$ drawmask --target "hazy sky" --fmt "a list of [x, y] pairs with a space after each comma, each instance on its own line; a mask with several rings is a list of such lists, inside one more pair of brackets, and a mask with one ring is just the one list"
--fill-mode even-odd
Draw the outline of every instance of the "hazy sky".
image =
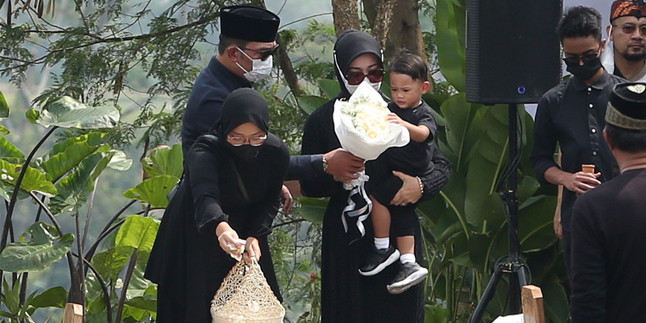
[[605, 27], [609, 25], [609, 21], [610, 9], [613, 1], [611, 0], [564, 0], [563, 3], [564, 9], [566, 9], [573, 6], [582, 5], [593, 7], [598, 10], [599, 10], [603, 17], [604, 35], [605, 38]]

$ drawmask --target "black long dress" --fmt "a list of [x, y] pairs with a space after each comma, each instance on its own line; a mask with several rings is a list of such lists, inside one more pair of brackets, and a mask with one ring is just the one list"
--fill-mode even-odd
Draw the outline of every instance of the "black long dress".
[[[342, 223], [341, 216], [342, 210], [346, 206], [349, 192], [342, 188], [341, 183], [335, 181], [328, 174], [313, 180], [301, 180], [301, 187], [305, 195], [313, 197], [331, 197], [324, 216], [322, 246], [322, 323], [422, 323], [424, 319], [424, 285], [419, 284], [398, 295], [390, 295], [385, 286], [393, 280], [397, 267], [391, 265], [379, 274], [371, 277], [364, 277], [358, 273], [358, 266], [368, 247], [373, 244], [371, 221], [366, 219], [366, 236], [351, 245]], [[332, 112], [335, 99], [320, 107], [309, 116], [304, 129], [302, 148], [302, 154], [325, 153], [341, 146], [333, 128]], [[443, 156], [437, 155], [435, 171], [424, 178], [425, 192], [423, 199], [428, 199], [434, 196], [448, 181], [451, 165]], [[384, 157], [366, 163], [366, 173], [377, 172], [383, 173], [388, 166], [383, 161]], [[417, 262], [422, 263], [422, 237], [418, 226], [415, 230], [415, 246]], [[350, 95], [346, 93], [345, 98]]]
[[[157, 322], [163, 323], [196, 322], [211, 322], [210, 303], [217, 289], [235, 262], [219, 245], [215, 232], [216, 225], [226, 220], [242, 239], [252, 236], [259, 240], [262, 256], [259, 263], [275, 295], [281, 299], [266, 237], [271, 231], [271, 224], [278, 210], [282, 185], [289, 163], [289, 152], [284, 143], [274, 135], [268, 133], [268, 137], [255, 159], [247, 163], [233, 162], [229, 151], [213, 140], [214, 136], [201, 136], [191, 148], [186, 163], [185, 179], [165, 212], [146, 270], [145, 277], [158, 284], [158, 312]], [[251, 203], [245, 202], [236, 173], [240, 174]]]

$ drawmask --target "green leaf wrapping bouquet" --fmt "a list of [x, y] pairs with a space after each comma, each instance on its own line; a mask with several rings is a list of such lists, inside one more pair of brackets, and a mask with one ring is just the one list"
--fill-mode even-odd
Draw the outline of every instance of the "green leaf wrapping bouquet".
[[335, 132], [343, 148], [355, 155], [366, 160], [374, 160], [389, 147], [399, 147], [408, 144], [410, 140], [410, 135], [407, 129], [400, 125], [387, 122], [387, 116], [390, 112], [380, 93], [366, 82], [360, 84], [348, 101], [337, 100], [334, 105], [333, 119]]

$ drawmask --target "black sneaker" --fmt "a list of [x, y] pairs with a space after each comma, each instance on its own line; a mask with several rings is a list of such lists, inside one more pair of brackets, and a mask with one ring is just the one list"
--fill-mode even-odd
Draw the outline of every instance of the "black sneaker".
[[395, 278], [387, 287], [388, 292], [392, 294], [398, 294], [402, 293], [407, 290], [411, 287], [417, 284], [422, 282], [426, 277], [428, 273], [427, 269], [414, 262], [410, 262], [401, 265], [399, 270]]
[[359, 269], [359, 273], [364, 276], [371, 276], [375, 275], [379, 273], [388, 266], [397, 260], [400, 256], [400, 252], [392, 245], [387, 249], [378, 249], [373, 247], [367, 256], [364, 262]]

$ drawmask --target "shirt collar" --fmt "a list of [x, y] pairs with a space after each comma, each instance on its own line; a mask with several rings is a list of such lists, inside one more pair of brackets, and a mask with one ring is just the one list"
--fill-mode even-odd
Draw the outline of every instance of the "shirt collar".
[[214, 56], [213, 56], [210, 61], [207, 68], [210, 70], [213, 75], [217, 75], [219, 79], [223, 80], [227, 80], [226, 85], [232, 85], [231, 89], [236, 89], [242, 87], [251, 87], [252, 84], [245, 79], [237, 75], [231, 71], [225, 66]]
[[610, 77], [610, 74], [604, 69], [603, 73], [592, 85], [588, 85], [578, 78], [573, 76], [571, 76], [572, 83], [577, 91], [582, 91], [586, 90], [590, 87], [591, 87], [596, 90], [602, 90], [605, 86]]

